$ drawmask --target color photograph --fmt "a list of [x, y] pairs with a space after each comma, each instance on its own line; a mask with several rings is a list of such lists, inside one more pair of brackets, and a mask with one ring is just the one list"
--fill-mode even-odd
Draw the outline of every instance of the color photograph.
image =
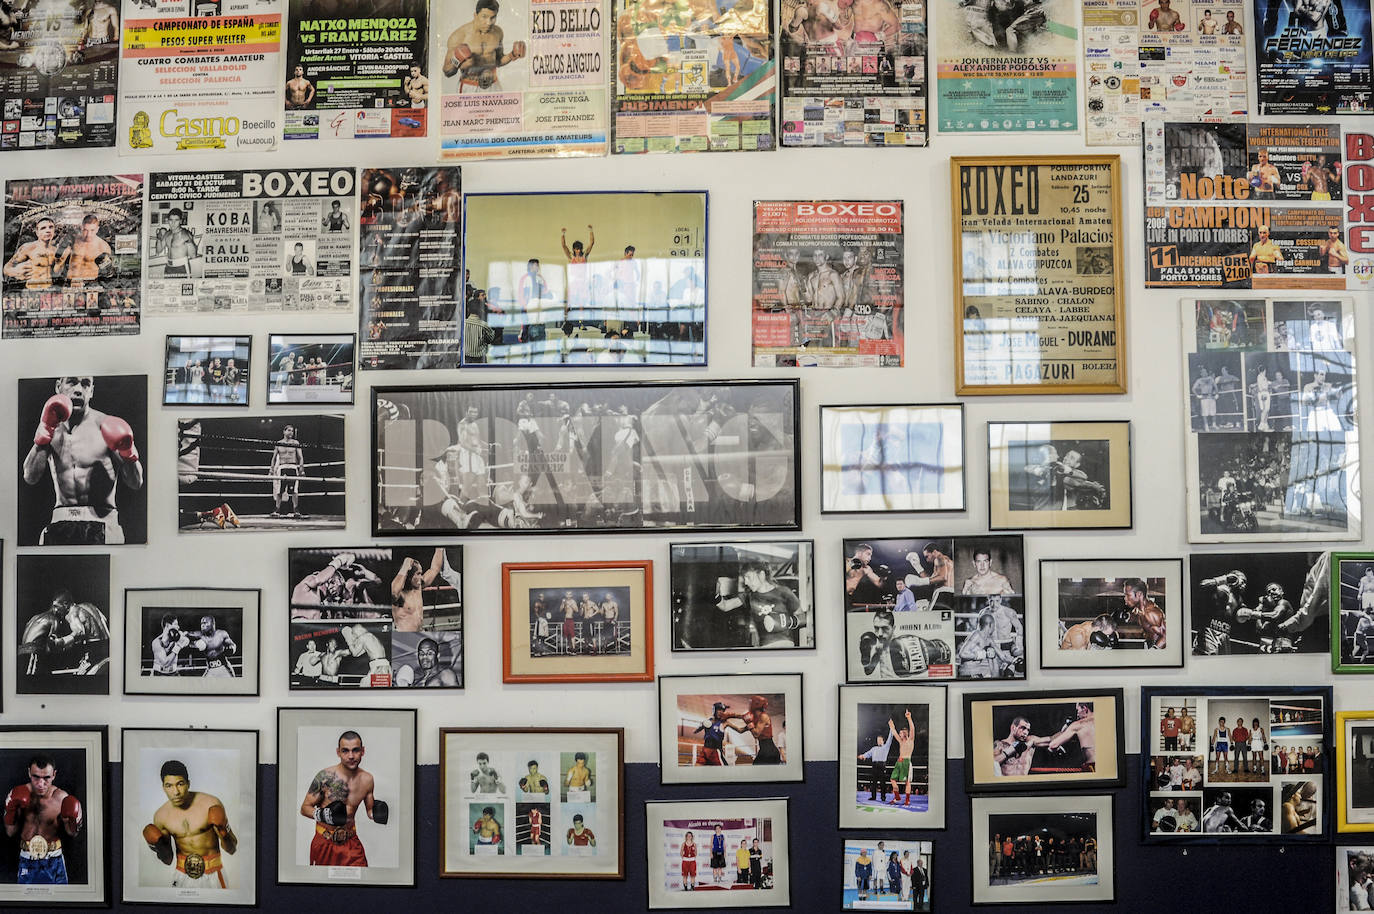
[[659, 676], [660, 776], [663, 784], [799, 781], [803, 779], [802, 674], [716, 675], [712, 676]]
[[692, 909], [725, 910], [740, 908], [787, 907], [791, 904], [788, 798], [721, 799], [680, 802], [652, 801], [645, 803], [649, 909]]
[[843, 910], [931, 912], [933, 842], [887, 838], [883, 839], [846, 839], [843, 846], [844, 887], [842, 897]]

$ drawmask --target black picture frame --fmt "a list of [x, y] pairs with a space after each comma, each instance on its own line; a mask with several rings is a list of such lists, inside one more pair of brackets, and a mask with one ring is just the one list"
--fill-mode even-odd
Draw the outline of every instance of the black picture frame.
[[[1018, 793], [1077, 790], [1088, 791], [1124, 786], [1126, 777], [1124, 689], [1086, 687], [1082, 689], [1030, 691], [1026, 690], [966, 693], [962, 695], [965, 789], [969, 794]], [[1063, 764], [1055, 764], [1052, 755], [1070, 741], [1079, 742], [1074, 729], [1082, 724], [1081, 712], [1075, 719], [1076, 705], [1085, 699], [1092, 702], [1094, 751], [1092, 760], [1081, 747], [1077, 756], [1081, 766], [1077, 772], [1053, 771], [1044, 778], [1035, 777], [1030, 770], [1025, 775], [999, 772], [996, 752], [988, 747], [1002, 744], [1009, 735], [1007, 727], [1023, 717], [1028, 718], [1029, 734], [1011, 745], [1031, 744], [1017, 756], [1031, 752], [1028, 769], [1032, 768], [1037, 750], [1048, 749], [1040, 759], [1056, 769], [1070, 767], [1076, 756], [1065, 749]], [[1060, 735], [1066, 737], [1060, 746], [1037, 746], [1032, 742], [1037, 736], [1049, 743]], [[1112, 738], [1101, 740], [1100, 719], [1113, 728]], [[1105, 701], [1112, 705], [1109, 715], [1101, 715], [1098, 703]], [[1104, 759], [1103, 747], [1110, 747], [1115, 758]]]
[[[353, 333], [277, 333], [268, 333], [268, 345], [266, 367], [266, 401], [269, 406], [320, 405], [350, 407], [356, 402], [357, 360], [357, 335]], [[329, 370], [347, 364], [346, 384], [336, 385], [332, 383], [310, 385], [308, 376], [305, 384], [299, 385], [309, 392], [310, 388], [318, 386], [320, 390], [340, 386], [346, 389], [348, 398], [333, 399], [303, 395], [293, 397], [286, 395], [286, 389], [291, 386], [289, 378], [280, 378], [286, 373], [277, 367], [277, 346], [290, 344], [286, 340], [293, 340], [295, 345], [346, 347], [347, 362], [327, 365], [320, 369], [294, 368], [292, 374], [324, 369], [328, 380]], [[285, 382], [279, 389], [278, 381]]]
[[[672, 381], [373, 387], [372, 434], [372, 535], [424, 536], [450, 534], [462, 528], [464, 535], [528, 533], [709, 532], [723, 530], [799, 530], [801, 525], [800, 440], [800, 385], [798, 380], [712, 380]], [[556, 443], [566, 416], [595, 436], [598, 468], [605, 483], [599, 495], [585, 471], [583, 490], [590, 500], [570, 511], [556, 479], [553, 499], [545, 503], [535, 490], [560, 462], [544, 448]], [[456, 428], [471, 407], [484, 428], [503, 421], [499, 450], [476, 429], [481, 451], [432, 445], [435, 428]], [[447, 516], [442, 509], [452, 488], [441, 486], [437, 474], [449, 461], [451, 455], [458, 491]], [[516, 473], [516, 437], [524, 445], [525, 471]], [[717, 521], [693, 522], [693, 517], [716, 511], [726, 516]], [[648, 492], [634, 474], [636, 463], [653, 484]], [[518, 491], [531, 476], [528, 502]], [[719, 505], [710, 502], [716, 488], [722, 493]], [[680, 490], [677, 480], [686, 477], [690, 488]], [[381, 493], [399, 493], [392, 505]], [[651, 430], [643, 428], [646, 415], [653, 418]], [[500, 417], [493, 415], [493, 404], [505, 409]], [[768, 488], [763, 502], [759, 498], [760, 486]]]
[[[759, 652], [764, 655], [779, 651], [812, 650], [816, 649], [817, 609], [815, 595], [815, 545], [812, 539], [774, 540], [737, 540], [670, 544], [669, 578], [670, 650], [675, 653], [726, 652]], [[782, 561], [777, 570], [769, 569], [768, 580], [791, 590], [800, 601], [801, 611], [796, 614], [766, 614], [784, 621], [780, 630], [768, 625], [766, 632], [797, 630], [797, 644], [783, 644], [780, 637], [774, 644], [690, 646], [687, 642], [692, 623], [688, 621], [705, 590], [694, 578], [691, 565], [719, 566], [717, 572], [733, 564], [740, 569], [733, 577], [735, 590], [728, 594], [720, 593], [722, 578], [718, 576], [711, 596], [718, 598], [715, 603], [706, 602], [707, 606], [719, 606], [720, 600], [728, 600], [740, 591], [746, 565], [755, 561], [767, 561], [767, 554], [778, 547], [795, 547], [795, 559], [789, 562], [785, 555], [776, 555]], [[745, 600], [747, 605], [718, 613], [722, 618], [736, 624], [710, 626], [699, 640], [708, 640], [712, 635], [729, 640], [730, 633], [741, 637], [741, 629], [758, 630], [764, 624]], [[717, 549], [719, 557], [694, 560], [689, 553]], [[740, 626], [739, 611], [752, 613], [747, 626]], [[789, 629], [785, 615], [792, 615], [799, 623], [795, 629]]]
[[[209, 697], [256, 697], [260, 696], [262, 641], [261, 589], [252, 588], [193, 587], [170, 587], [166, 588], [126, 588], [124, 594], [124, 660], [123, 695], [178, 695]], [[168, 594], [168, 601], [180, 598], [180, 604], [156, 608], [161, 612], [175, 608], [181, 620], [190, 621], [211, 609], [214, 616], [224, 604], [213, 603], [217, 594], [224, 594], [228, 608], [239, 610], [241, 616], [238, 621], [239, 637], [235, 639], [236, 650], [219, 662], [232, 673], [236, 657], [240, 670], [237, 678], [244, 684], [231, 689], [223, 688], [224, 678], [211, 675], [208, 657], [203, 677], [207, 683], [202, 689], [195, 688], [196, 677], [188, 677], [182, 672], [179, 655], [196, 641], [193, 632], [179, 637], [163, 642], [163, 648], [173, 648], [170, 664], [176, 675], [148, 673], [145, 680], [144, 665], [149, 661], [142, 652], [150, 634], [156, 639], [163, 637], [161, 621], [144, 614], [154, 609], [142, 602], [159, 594]], [[153, 688], [151, 683], [183, 683], [187, 686], [164, 689]], [[230, 600], [230, 595], [237, 595], [238, 601]], [[251, 661], [245, 657], [251, 649]]]
[[[252, 361], [252, 334], [224, 334], [220, 335], [204, 334], [167, 334], [165, 338], [161, 405], [165, 407], [228, 408], [250, 406], [253, 370]], [[180, 383], [188, 387], [192, 386], [189, 378], [181, 382], [177, 382], [178, 372], [185, 371], [184, 364], [175, 368], [169, 363], [173, 354], [173, 341], [202, 340], [210, 344], [208, 358], [222, 358], [213, 354], [213, 345], [232, 341], [234, 355], [223, 357], [238, 359], [239, 346], [243, 348], [242, 367], [237, 366], [243, 389], [242, 399], [229, 398], [187, 399], [171, 399], [174, 386]], [[202, 384], [208, 391], [211, 386], [209, 381], [202, 380]], [[202, 366], [200, 377], [204, 380], [204, 372], [209, 366]]]
[[[801, 783], [805, 781], [804, 730], [805, 718], [803, 673], [736, 673], [659, 676], [657, 680], [659, 767], [660, 785], [697, 785]], [[665, 691], [665, 682], [699, 682], [704, 692], [691, 694], [697, 698], [710, 697], [719, 700], [734, 696], [766, 696], [780, 692], [796, 704], [796, 710], [786, 707], [781, 729], [788, 735], [783, 744], [788, 758], [764, 769], [752, 763], [748, 766], [733, 765], [725, 761], [725, 748], [717, 752], [724, 764], [717, 766], [712, 763], [696, 765], [669, 764], [666, 756], [671, 742], [674, 756], [681, 752], [677, 724], [671, 725], [665, 714], [666, 701], [682, 696], [681, 692], [670, 687]], [[750, 772], [750, 776], [712, 777], [706, 776], [719, 768]], [[750, 714], [754, 713], [754, 706], [751, 697], [742, 702]], [[714, 717], [714, 708], [703, 710], [708, 717]], [[738, 710], [727, 701], [725, 711]], [[669, 778], [669, 770], [681, 773]], [[740, 717], [728, 714], [723, 720]], [[766, 703], [761, 710], [768, 710]]]
[[[967, 511], [968, 461], [966, 425], [963, 404], [954, 402], [935, 403], [822, 404], [819, 408], [820, 456], [819, 502], [821, 515], [962, 513]], [[947, 492], [943, 486], [932, 495], [920, 493], [934, 500], [929, 506], [920, 506], [918, 493], [906, 493], [910, 503], [890, 506], [897, 498], [885, 492], [855, 494], [844, 506], [832, 507], [832, 502], [843, 502], [844, 494], [835, 490], [853, 469], [843, 460], [839, 466], [831, 466], [831, 432], [841, 433], [845, 427], [841, 417], [847, 413], [874, 413], [903, 412], [913, 416], [926, 412], [934, 413], [936, 420], [924, 424], [944, 426], [943, 432], [949, 432], [952, 424], [958, 427], [958, 450], [952, 465], [934, 466], [942, 475], [957, 470], [957, 481], [948, 487], [957, 491]], [[910, 463], [898, 464], [898, 470], [887, 469], [885, 454], [880, 449], [874, 454], [885, 459], [872, 470], [862, 464], [857, 471], [864, 479], [875, 473], [884, 484], [896, 472], [896, 479], [905, 478], [912, 468]], [[869, 422], [861, 421], [848, 424], [868, 426]], [[918, 464], [917, 469], [922, 470], [928, 464]], [[860, 459], [865, 459], [869, 453], [866, 449]]]

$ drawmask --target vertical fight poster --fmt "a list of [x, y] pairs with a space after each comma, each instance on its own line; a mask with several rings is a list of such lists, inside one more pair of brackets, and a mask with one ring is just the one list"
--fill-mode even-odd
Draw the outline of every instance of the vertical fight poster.
[[9, 339], [51, 337], [121, 335], [139, 333], [143, 175], [101, 175], [97, 176], [13, 180], [7, 181], [4, 218], [3, 337]]
[[437, 9], [433, 45], [439, 80], [439, 135], [442, 161], [503, 157], [605, 155], [608, 144], [609, 27], [605, 0], [460, 0]]
[[284, 136], [285, 140], [325, 140], [427, 136], [430, 93], [427, 64], [429, 10], [427, 0], [290, 0], [290, 24], [287, 32]]
[[282, 0], [133, 0], [124, 0], [119, 126], [120, 152], [162, 154], [209, 150], [270, 152], [277, 147], [280, 128], [279, 82]]
[[1256, 89], [1260, 115], [1329, 116], [1370, 111], [1371, 77], [1371, 21], [1369, 0], [1253, 0], [1255, 35]]

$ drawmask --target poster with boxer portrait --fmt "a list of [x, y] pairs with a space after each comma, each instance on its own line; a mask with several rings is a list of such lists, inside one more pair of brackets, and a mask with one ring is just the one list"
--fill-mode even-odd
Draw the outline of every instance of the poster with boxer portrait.
[[205, 588], [125, 589], [124, 688], [125, 695], [228, 695], [255, 696], [259, 694], [261, 639], [261, 592], [255, 589]]
[[1372, 76], [1371, 11], [1369, 0], [1317, 0], [1286, 5], [1276, 0], [1251, 0], [1257, 102], [1260, 116], [1294, 115], [1312, 120], [1352, 114], [1367, 114], [1371, 109]]
[[660, 779], [663, 784], [775, 783], [804, 780], [803, 755], [802, 674], [752, 674], [748, 675], [659, 676], [659, 739]]
[[132, 903], [252, 906], [257, 902], [259, 834], [258, 760], [259, 734], [257, 730], [173, 730], [130, 728], [122, 730], [122, 838], [123, 902]]
[[147, 494], [145, 484], [147, 439], [147, 375], [83, 375], [24, 379], [18, 381], [17, 452], [20, 477], [16, 509], [18, 544], [55, 546], [143, 544], [147, 541]]

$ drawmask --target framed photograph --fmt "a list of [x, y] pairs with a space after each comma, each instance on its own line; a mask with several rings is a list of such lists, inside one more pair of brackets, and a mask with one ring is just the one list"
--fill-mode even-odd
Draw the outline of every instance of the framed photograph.
[[[19, 379], [16, 420], [17, 450], [20, 478], [15, 512], [19, 546], [63, 546], [143, 544], [147, 542], [147, 494], [145, 486], [147, 438], [147, 375], [90, 375]], [[93, 480], [91, 485], [76, 485], [76, 480]]]
[[624, 729], [444, 729], [440, 730], [440, 876], [588, 879], [625, 879]]
[[417, 828], [416, 808], [416, 711], [412, 709], [278, 708], [277, 883], [284, 884], [414, 887]]
[[208, 906], [253, 906], [257, 905], [259, 834], [258, 802], [259, 792], [258, 765], [259, 733], [255, 730], [184, 730], [132, 728], [122, 730], [122, 857], [124, 902]]
[[124, 694], [221, 696], [226, 695], [258, 696], [260, 686], [261, 632], [261, 590], [254, 589], [203, 588], [129, 588], [125, 592]]
[[260, 417], [210, 417], [177, 420], [177, 508], [179, 533], [227, 535], [242, 532], [277, 532], [343, 528], [346, 512], [344, 418], [339, 415], [313, 414]]
[[963, 694], [965, 785], [969, 792], [1012, 792], [1032, 790], [1096, 789], [1125, 785], [1124, 696], [1122, 689], [1087, 689], [1079, 690], [992, 692], [967, 693]]
[[915, 405], [822, 406], [820, 410], [821, 448], [821, 513], [845, 513], [960, 512], [966, 510], [966, 494], [963, 408], [961, 404]]
[[1181, 635], [1184, 596], [1182, 559], [1061, 559], [1040, 561], [1041, 669], [1150, 668], [1178, 668], [1183, 666], [1184, 650]]
[[[1000, 796], [972, 798], [972, 901], [974, 905], [1059, 904], [1074, 902], [1111, 902], [1115, 900], [1113, 797], [1109, 795]], [[1002, 856], [993, 857], [994, 844], [1002, 847]]]
[[774, 783], [804, 780], [804, 744], [802, 674], [728, 674], [718, 675], [662, 676], [658, 678], [660, 774], [662, 784], [719, 783]]
[[956, 394], [1119, 394], [1127, 391], [1125, 297], [1124, 293], [1120, 158], [1115, 155], [951, 157]]
[[232, 336], [168, 336], [166, 336], [162, 406], [189, 404], [212, 406], [249, 406], [250, 392], [252, 335]]
[[403, 547], [318, 547], [289, 549], [288, 590], [291, 596], [288, 635], [289, 689], [294, 690], [373, 688], [463, 688], [465, 681], [463, 590], [463, 551], [461, 546], [429, 545]]
[[1335, 717], [1337, 779], [1337, 832], [1374, 832], [1374, 711], [1337, 711]]
[[356, 335], [352, 334], [269, 334], [267, 401], [269, 405], [305, 403], [322, 403], [348, 405], [354, 404], [355, 350]]
[[15, 559], [16, 693], [20, 695], [108, 695], [110, 690], [110, 556], [105, 554], [20, 554]]
[[782, 540], [672, 544], [670, 548], [671, 648], [674, 652], [733, 650], [737, 651], [807, 649], [816, 647], [816, 612], [814, 588], [814, 543], [810, 540]]
[[884, 837], [875, 839], [866, 837], [861, 839], [847, 839], [843, 840], [842, 900], [842, 910], [869, 910], [919, 912], [932, 912], [933, 842]]
[[7, 798], [27, 797], [27, 804], [18, 811], [16, 831], [10, 843], [14, 848], [0, 857], [0, 905], [27, 906], [50, 910], [68, 906], [110, 906], [110, 856], [107, 782], [108, 732], [106, 727], [4, 726], [0, 728], [0, 772]]
[[707, 193], [703, 192], [468, 193], [463, 238], [464, 266], [477, 290], [468, 300], [463, 329], [464, 367], [501, 365], [521, 367], [558, 365], [589, 366], [706, 366]]
[[1183, 397], [1190, 405], [1185, 417], [1185, 474], [1189, 541], [1194, 542], [1324, 542], [1360, 539], [1362, 532], [1358, 467], [1360, 463], [1355, 352], [1357, 326], [1354, 303], [1350, 298], [1299, 298], [1295, 295], [1286, 298], [1222, 299], [1183, 299], [1180, 312], [1184, 359]]
[[1332, 833], [1328, 817], [1332, 744], [1332, 688], [1328, 686], [1239, 686], [1186, 688], [1147, 686], [1141, 688], [1143, 816], [1142, 828], [1146, 843], [1189, 841], [1215, 843], [1321, 843]]
[[1093, 421], [1074, 420], [1036, 423], [988, 422], [989, 529], [1128, 529], [1132, 527], [1132, 463], [1130, 422], [1126, 420]]
[[[1330, 642], [1333, 672], [1342, 673], [1374, 673], [1374, 553], [1331, 552], [1330, 556], [1329, 579], [1329, 593], [1336, 595], [1337, 603], [1330, 615]], [[1321, 581], [1316, 581], [1314, 587], [1321, 591]], [[1321, 569], [1314, 565], [1313, 572], [1319, 574]]]
[[1026, 631], [1023, 538], [1013, 535], [963, 537], [843, 540], [846, 681], [864, 683], [934, 680], [1024, 679], [1026, 675]]
[[650, 801], [645, 804], [649, 909], [690, 909], [725, 910], [740, 908], [790, 907], [791, 903], [789, 852], [789, 798], [715, 799], [695, 801]]
[[1270, 655], [1301, 653], [1325, 653], [1331, 643], [1328, 580], [1330, 567], [1327, 552], [1265, 552], [1251, 551], [1230, 553], [1196, 552], [1189, 556], [1191, 647], [1193, 656]]
[[373, 534], [430, 535], [462, 530], [468, 533], [684, 531], [801, 529], [798, 380], [704, 381], [684, 382], [611, 382], [572, 384], [373, 388]]
[[1334, 910], [1340, 914], [1345, 912], [1368, 911], [1374, 903], [1374, 846], [1337, 845], [1336, 850], [1336, 904]]
[[849, 686], [839, 686], [839, 802], [838, 821], [840, 829], [940, 829], [945, 827], [947, 722], [946, 711], [947, 690], [942, 686], [889, 685]]
[[652, 561], [608, 561], [563, 563], [503, 563], [503, 682], [653, 682], [653, 588]]

